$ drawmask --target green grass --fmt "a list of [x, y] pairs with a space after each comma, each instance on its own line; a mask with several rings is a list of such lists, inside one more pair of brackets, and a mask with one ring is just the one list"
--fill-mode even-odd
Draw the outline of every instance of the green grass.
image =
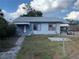
[[17, 59], [53, 59], [56, 53], [57, 53], [61, 56], [63, 56], [62, 52], [62, 48], [63, 44], [62, 42], [52, 42], [48, 40], [48, 36], [28, 36], [30, 37], [26, 37], [24, 42], [23, 43], [21, 51], [18, 53]]

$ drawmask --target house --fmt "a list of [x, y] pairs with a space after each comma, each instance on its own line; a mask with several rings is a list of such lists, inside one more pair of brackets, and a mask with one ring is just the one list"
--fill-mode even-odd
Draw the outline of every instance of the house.
[[16, 24], [18, 33], [22, 34], [26, 34], [30, 35], [31, 34], [36, 34], [34, 35], [39, 34], [47, 34], [45, 35], [50, 34], [60, 34], [61, 30], [60, 31], [61, 27], [62, 27], [66, 26], [64, 27], [68, 26], [67, 21], [65, 20], [59, 19], [61, 18], [51, 17], [20, 17], [16, 19], [12, 22], [15, 24]]
[[69, 31], [71, 31], [73, 35], [74, 34], [77, 35], [75, 34], [79, 35], [79, 25], [77, 20], [77, 22], [73, 21], [74, 22], [69, 22]]

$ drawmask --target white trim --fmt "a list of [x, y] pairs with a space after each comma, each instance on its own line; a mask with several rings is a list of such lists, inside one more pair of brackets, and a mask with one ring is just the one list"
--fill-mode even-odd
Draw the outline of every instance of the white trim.
[[24, 33], [26, 33], [26, 26], [24, 24]]
[[29, 23], [13, 23], [16, 24], [31, 24]]
[[69, 24], [60, 24], [60, 26], [69, 26]]

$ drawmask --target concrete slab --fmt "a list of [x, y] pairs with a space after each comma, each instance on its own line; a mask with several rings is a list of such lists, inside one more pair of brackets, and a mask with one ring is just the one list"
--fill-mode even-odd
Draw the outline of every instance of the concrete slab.
[[51, 41], [72, 41], [70, 39], [66, 38], [54, 37], [49, 37], [47, 38]]

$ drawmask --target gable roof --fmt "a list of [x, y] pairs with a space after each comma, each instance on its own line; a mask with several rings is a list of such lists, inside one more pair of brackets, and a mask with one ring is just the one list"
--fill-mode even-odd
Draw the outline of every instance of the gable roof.
[[67, 23], [67, 21], [66, 20], [54, 17], [20, 17], [16, 19], [12, 22], [15, 23], [19, 23], [32, 22], [52, 22], [63, 23]]

